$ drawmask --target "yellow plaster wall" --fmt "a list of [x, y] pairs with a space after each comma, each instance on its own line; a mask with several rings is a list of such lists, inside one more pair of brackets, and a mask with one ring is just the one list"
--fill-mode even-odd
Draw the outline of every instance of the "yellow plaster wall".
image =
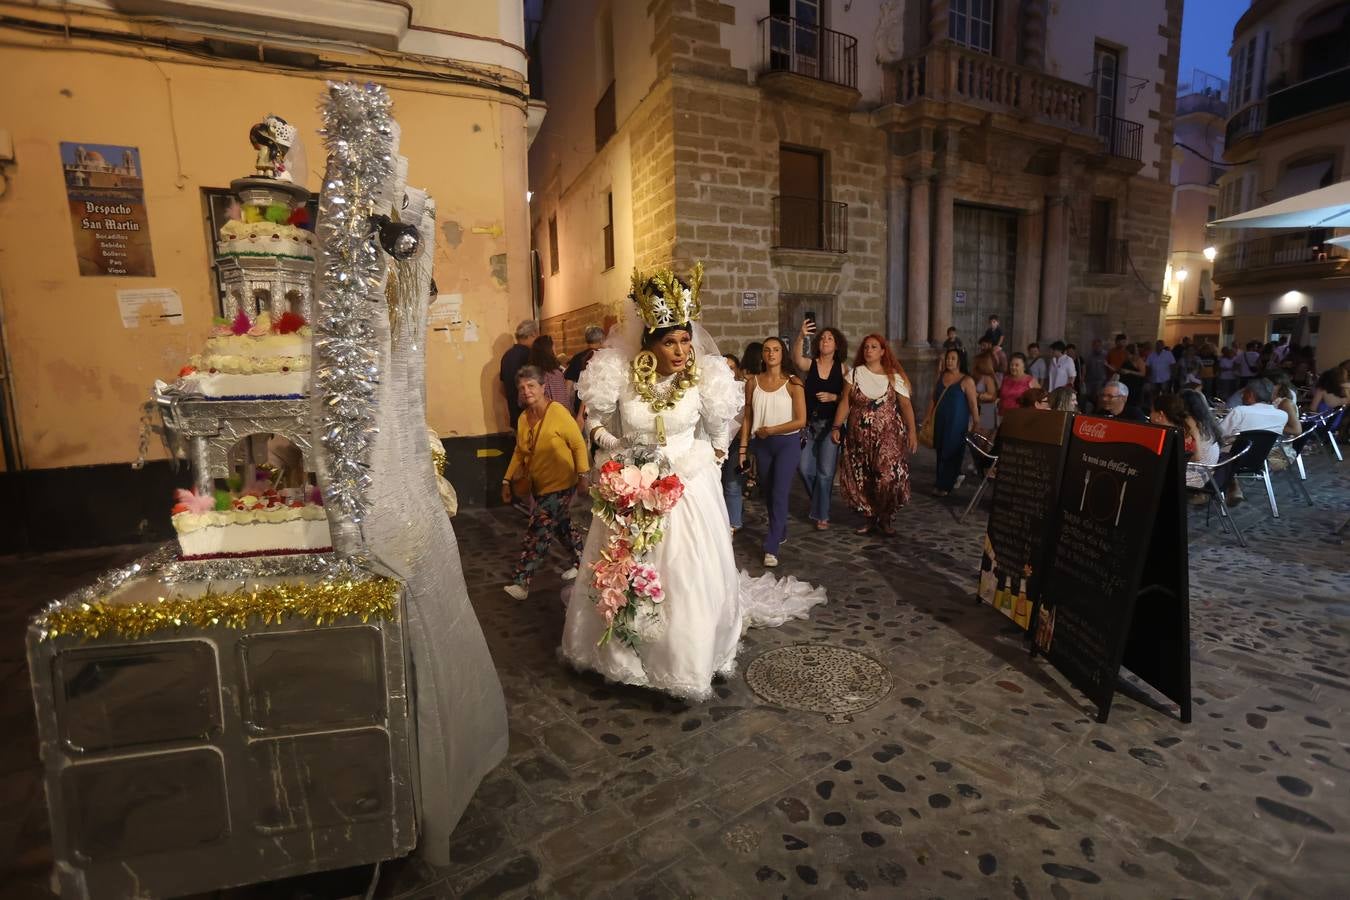
[[[0, 48], [0, 70], [17, 76], [0, 95], [0, 128], [12, 133], [16, 161], [5, 168], [9, 189], [0, 199], [0, 290], [12, 363], [18, 427], [26, 467], [39, 468], [131, 461], [138, 454], [138, 408], [157, 378], [169, 380], [207, 338], [214, 310], [201, 187], [222, 187], [252, 171], [247, 129], [267, 113], [277, 113], [299, 127], [308, 151], [310, 189], [317, 189], [324, 158], [317, 111], [325, 81], [319, 75], [175, 60], [151, 62], [130, 54], [9, 47]], [[499, 95], [417, 79], [388, 84], [402, 128], [402, 153], [410, 159], [410, 183], [430, 189], [438, 203], [439, 234], [435, 274], [442, 293], [463, 293], [463, 316], [477, 325], [478, 341], [428, 342], [429, 420], [442, 435], [472, 435], [498, 431], [505, 416], [494, 373], [510, 327], [529, 314], [526, 140], [523, 110]], [[61, 141], [132, 145], [140, 149], [156, 275], [152, 277], [80, 277], [58, 150]], [[183, 325], [126, 329], [121, 325], [115, 291], [143, 287], [175, 288], [183, 299]]]

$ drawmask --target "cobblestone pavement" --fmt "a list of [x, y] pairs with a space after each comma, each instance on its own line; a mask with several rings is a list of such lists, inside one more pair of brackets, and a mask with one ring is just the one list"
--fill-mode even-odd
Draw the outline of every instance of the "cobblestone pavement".
[[[857, 538], [843, 516], [828, 533], [809, 529], [799, 508], [779, 570], [827, 586], [831, 601], [808, 620], [746, 635], [742, 666], [770, 649], [801, 642], [823, 642], [860, 651], [885, 665], [894, 683], [889, 695], [868, 710], [834, 718], [764, 705], [739, 677], [718, 686], [714, 700], [692, 705], [568, 671], [554, 657], [562, 619], [556, 574], [541, 578], [528, 602], [517, 603], [501, 593], [524, 519], [512, 510], [467, 513], [455, 520], [469, 586], [509, 699], [510, 756], [483, 784], [451, 841], [451, 867], [436, 871], [413, 859], [385, 865], [378, 895], [416, 900], [444, 897], [974, 897], [1346, 897], [1350, 889], [1350, 607], [1345, 590], [1348, 548], [1330, 532], [1350, 513], [1350, 468], [1321, 455], [1310, 466], [1315, 508], [1295, 500], [1287, 484], [1276, 483], [1283, 518], [1274, 520], [1256, 489], [1236, 512], [1252, 546], [1245, 551], [1192, 508], [1191, 591], [1195, 721], [1185, 726], [1153, 695], [1126, 685], [1105, 725], [1097, 723], [1083, 697], [1042, 661], [1030, 661], [1002, 616], [969, 600], [980, 555], [981, 515], [956, 523], [971, 487], [946, 502], [927, 497], [932, 468], [915, 465], [915, 500], [900, 516], [896, 539]], [[138, 551], [124, 549], [0, 562], [11, 599], [4, 606], [0, 832], [5, 897], [42, 898], [50, 858], [21, 643], [23, 618], [35, 607]], [[221, 893], [221, 897], [341, 897], [364, 892], [369, 868]], [[757, 575], [763, 517], [758, 515], [736, 539], [737, 556]]]

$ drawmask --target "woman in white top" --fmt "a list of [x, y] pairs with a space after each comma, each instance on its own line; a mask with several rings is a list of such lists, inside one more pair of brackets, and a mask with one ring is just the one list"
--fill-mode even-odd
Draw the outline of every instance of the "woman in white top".
[[764, 493], [770, 523], [764, 541], [764, 566], [773, 567], [778, 565], [777, 552], [786, 535], [788, 497], [802, 452], [801, 431], [806, 423], [806, 404], [804, 387], [799, 379], [782, 371], [787, 348], [778, 337], [769, 337], [762, 344], [762, 372], [747, 378], [745, 405], [750, 412], [742, 422], [740, 458], [743, 464], [748, 450], [755, 454], [759, 484]]
[[859, 534], [878, 531], [888, 536], [895, 534], [890, 524], [895, 512], [909, 501], [910, 494], [908, 457], [918, 446], [909, 382], [900, 363], [894, 358], [884, 338], [877, 334], [869, 334], [862, 342], [853, 368], [846, 377], [845, 391], [840, 398], [832, 433], [834, 441], [844, 440], [841, 485], [845, 498], [866, 521]]

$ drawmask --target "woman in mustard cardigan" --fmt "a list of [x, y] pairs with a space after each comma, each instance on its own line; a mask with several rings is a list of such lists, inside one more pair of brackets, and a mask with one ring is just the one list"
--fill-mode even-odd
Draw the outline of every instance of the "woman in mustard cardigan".
[[570, 561], [569, 567], [562, 573], [563, 580], [575, 580], [582, 550], [582, 535], [572, 526], [570, 504], [575, 491], [585, 489], [585, 476], [589, 469], [586, 446], [576, 422], [565, 406], [549, 399], [545, 393], [543, 373], [536, 367], [527, 365], [521, 368], [515, 377], [523, 409], [517, 424], [515, 449], [502, 484], [503, 502], [512, 502], [512, 477], [528, 474], [533, 507], [512, 582], [503, 588], [506, 593], [519, 601], [527, 598], [531, 578], [547, 554], [555, 534], [561, 541]]

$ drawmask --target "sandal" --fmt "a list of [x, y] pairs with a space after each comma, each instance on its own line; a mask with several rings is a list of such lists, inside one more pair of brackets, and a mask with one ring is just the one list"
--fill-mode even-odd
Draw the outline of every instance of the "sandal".
[[815, 524], [816, 530], [821, 531], [828, 530], [829, 526], [828, 520], [818, 520]]
[[867, 535], [873, 533], [873, 526], [869, 524], [853, 530], [856, 535]]

